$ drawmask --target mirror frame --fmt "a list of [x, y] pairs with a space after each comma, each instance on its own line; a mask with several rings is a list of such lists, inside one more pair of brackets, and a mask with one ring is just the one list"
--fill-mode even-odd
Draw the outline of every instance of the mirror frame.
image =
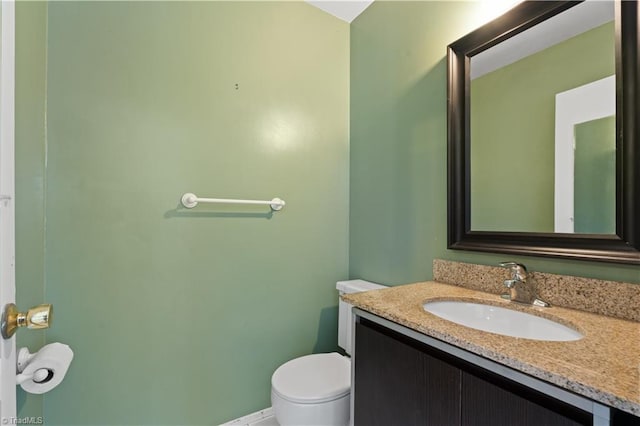
[[471, 231], [470, 193], [470, 58], [475, 55], [581, 2], [577, 1], [525, 1], [498, 18], [449, 45], [447, 49], [448, 151], [448, 249], [554, 257], [583, 260], [635, 264], [640, 264], [640, 42], [639, 32], [640, 10], [637, 2], [615, 0], [616, 115], [616, 235], [552, 233]]

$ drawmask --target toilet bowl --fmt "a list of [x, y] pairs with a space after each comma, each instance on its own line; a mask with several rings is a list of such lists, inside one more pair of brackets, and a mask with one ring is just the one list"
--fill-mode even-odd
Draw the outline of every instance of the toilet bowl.
[[[271, 398], [274, 415], [281, 426], [300, 426], [304, 425], [325, 426], [346, 426], [350, 423], [351, 359], [336, 352], [308, 355], [293, 359], [280, 366], [273, 374], [272, 379]], [[351, 341], [353, 322], [351, 311], [351, 304], [339, 300], [338, 345], [344, 349], [347, 354], [351, 354]], [[343, 294], [385, 288], [380, 285], [361, 280], [339, 281], [335, 287]]]
[[346, 426], [349, 421], [350, 391], [350, 370], [351, 364], [349, 359], [335, 352], [331, 353], [309, 355], [294, 359], [284, 364], [275, 371], [272, 378], [271, 401], [276, 418], [281, 426], [300, 425]]

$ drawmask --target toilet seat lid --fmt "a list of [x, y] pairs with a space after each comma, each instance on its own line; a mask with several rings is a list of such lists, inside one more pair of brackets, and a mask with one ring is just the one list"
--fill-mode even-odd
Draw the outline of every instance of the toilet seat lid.
[[350, 373], [351, 364], [349, 359], [339, 354], [335, 353], [313, 354], [291, 360], [279, 367], [272, 376], [272, 389], [283, 398], [295, 403], [319, 403], [333, 400], [350, 393], [351, 371]]

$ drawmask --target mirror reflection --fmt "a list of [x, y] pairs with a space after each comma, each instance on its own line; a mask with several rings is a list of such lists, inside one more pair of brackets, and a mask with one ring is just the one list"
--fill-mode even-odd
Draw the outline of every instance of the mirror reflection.
[[615, 149], [615, 35], [613, 2], [586, 1], [472, 57], [470, 63], [470, 175], [471, 231], [615, 234], [616, 228], [615, 194], [616, 190]]

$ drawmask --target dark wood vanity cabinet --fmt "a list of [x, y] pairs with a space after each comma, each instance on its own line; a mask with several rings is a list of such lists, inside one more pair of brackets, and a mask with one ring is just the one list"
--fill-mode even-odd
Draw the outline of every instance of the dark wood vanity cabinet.
[[461, 397], [462, 425], [469, 426], [504, 425], [527, 425], [531, 426], [546, 425], [561, 426], [590, 425], [594, 424], [591, 415], [568, 405], [499, 377], [488, 377], [481, 372], [471, 373], [463, 371], [462, 376]]
[[[439, 425], [460, 424], [460, 370], [453, 366], [420, 350], [408, 342], [389, 336], [364, 323], [356, 323], [356, 344], [354, 418], [356, 425], [379, 426], [404, 425]], [[429, 392], [430, 389], [438, 389], [438, 392]]]
[[593, 421], [590, 414], [448, 354], [363, 318], [356, 325], [356, 347], [354, 381], [354, 424], [365, 426], [455, 425], [470, 426], [537, 426], [592, 425]]

